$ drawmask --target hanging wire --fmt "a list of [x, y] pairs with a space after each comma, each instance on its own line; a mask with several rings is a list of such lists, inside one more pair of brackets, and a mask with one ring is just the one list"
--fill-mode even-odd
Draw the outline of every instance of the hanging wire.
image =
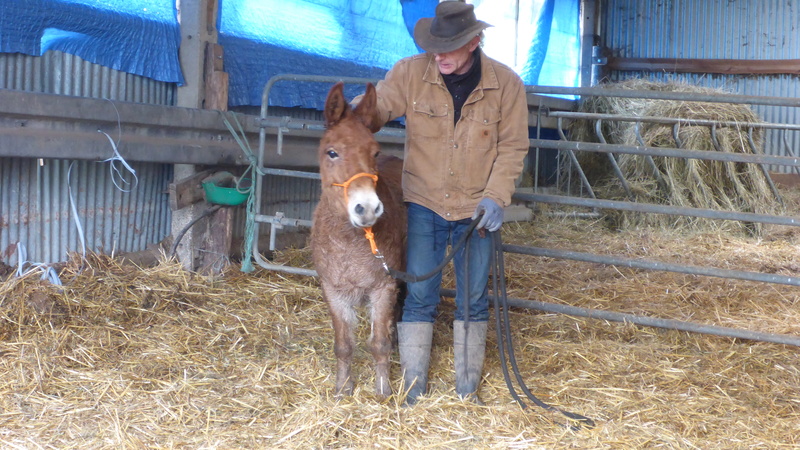
[[[46, 263], [33, 262], [27, 261], [27, 250], [24, 244], [18, 241], [16, 250], [17, 250], [18, 263], [16, 273], [16, 277], [22, 278], [38, 270], [42, 271], [41, 280], [47, 280], [52, 284], [58, 286], [63, 285], [57, 273], [51, 265]], [[30, 267], [26, 272], [25, 267], [30, 265]]]
[[[106, 136], [110, 143], [113, 151], [113, 156], [100, 162], [109, 162], [112, 181], [116, 188], [125, 193], [130, 192], [138, 186], [138, 178], [135, 171], [119, 153], [117, 146], [121, 138], [121, 119], [118, 108], [111, 99], [105, 99], [112, 105], [116, 112], [118, 137], [116, 142], [106, 133], [100, 129], [96, 130]], [[18, 261], [17, 276], [22, 277], [28, 274], [32, 270], [42, 270], [42, 280], [47, 280], [56, 285], [61, 286], [62, 282], [54, 268], [46, 263], [34, 263], [27, 261], [27, 249], [23, 242], [17, 242]], [[87, 251], [85, 235], [73, 192], [71, 180], [73, 169], [76, 161], [72, 160], [69, 165], [67, 172], [67, 188], [71, 214], [74, 220], [80, 244], [81, 255], [82, 261], [85, 260]], [[133, 174], [133, 183], [128, 181], [117, 166], [117, 162], [122, 164], [123, 168]], [[33, 266], [28, 272], [23, 272], [23, 267], [29, 263]], [[121, 184], [128, 185], [127, 189], [123, 188]], [[117, 183], [118, 178], [122, 183]]]

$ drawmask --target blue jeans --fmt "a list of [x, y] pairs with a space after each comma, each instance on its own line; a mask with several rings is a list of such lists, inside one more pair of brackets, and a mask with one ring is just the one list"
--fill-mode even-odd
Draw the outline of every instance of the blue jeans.
[[[423, 275], [428, 273], [444, 259], [448, 244], [455, 244], [467, 230], [471, 220], [448, 221], [429, 209], [414, 203], [408, 203], [407, 272], [416, 275]], [[469, 321], [487, 321], [489, 316], [488, 309], [488, 279], [491, 257], [491, 240], [489, 236], [481, 238], [475, 229], [472, 236], [467, 242], [469, 249], [469, 261], [465, 257], [465, 248], [459, 249], [453, 260], [456, 278], [456, 320], [465, 320], [465, 301], [467, 289], [469, 293]], [[408, 284], [402, 319], [405, 322], [434, 322], [439, 304], [442, 275], [439, 273], [427, 280]], [[465, 275], [468, 275], [468, 290], [465, 281]]]

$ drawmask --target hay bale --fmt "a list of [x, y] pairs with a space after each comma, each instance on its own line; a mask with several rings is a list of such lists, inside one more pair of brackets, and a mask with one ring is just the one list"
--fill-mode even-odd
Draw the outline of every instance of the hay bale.
[[[628, 182], [636, 201], [677, 206], [767, 214], [779, 214], [782, 209], [771, 190], [759, 165], [752, 164], [654, 156], [655, 169], [645, 156], [620, 154], [616, 156], [620, 168]], [[724, 121], [739, 123], [760, 122], [759, 116], [748, 105], [606, 97], [589, 97], [579, 106], [582, 112]], [[661, 228], [686, 228], [698, 231], [744, 232], [760, 236], [764, 228], [759, 224], [710, 220], [687, 217], [645, 214], [630, 212], [608, 212], [613, 225], [623, 228], [646, 226]], [[683, 124], [677, 134], [684, 149], [752, 154], [747, 128], [737, 127], [720, 127], [716, 129], [718, 147], [714, 145], [710, 127]], [[623, 186], [615, 176], [606, 154], [580, 152], [577, 157], [598, 197], [614, 199], [627, 199]], [[723, 91], [678, 83], [658, 83], [635, 79], [617, 83], [609, 83], [604, 87], [620, 89], [689, 92], [707, 94]], [[636, 135], [635, 124], [631, 122], [603, 121], [601, 128], [608, 144], [641, 145]], [[643, 122], [640, 133], [644, 146], [676, 148], [671, 126]], [[570, 128], [571, 140], [599, 142], [595, 134], [593, 121], [575, 121]], [[752, 136], [756, 149], [763, 146], [763, 130], [755, 129]]]

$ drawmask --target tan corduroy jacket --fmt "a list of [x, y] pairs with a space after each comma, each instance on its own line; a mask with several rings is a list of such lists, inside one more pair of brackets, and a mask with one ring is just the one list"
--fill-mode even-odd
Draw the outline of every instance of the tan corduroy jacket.
[[384, 123], [402, 116], [406, 116], [406, 135], [403, 178], [404, 201], [420, 204], [434, 211], [447, 220], [458, 220], [471, 217], [482, 197], [489, 197], [504, 207], [509, 205], [515, 188], [515, 183], [523, 168], [523, 160], [528, 151], [528, 112], [524, 83], [510, 68], [486, 56], [481, 52], [481, 80], [464, 104], [459, 122], [454, 126], [454, 114], [452, 97], [444, 83], [432, 54], [420, 54], [400, 60], [377, 85], [379, 117]]

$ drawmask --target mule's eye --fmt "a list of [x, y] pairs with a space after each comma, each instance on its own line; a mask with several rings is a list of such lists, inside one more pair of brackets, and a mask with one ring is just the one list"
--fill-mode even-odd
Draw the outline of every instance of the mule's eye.
[[380, 151], [376, 151], [373, 155], [374, 158], [375, 156], [375, 158], [379, 156], [381, 152]]
[[331, 159], [335, 159], [339, 157], [339, 155], [336, 151], [332, 149], [329, 149], [326, 151], [326, 155]]

